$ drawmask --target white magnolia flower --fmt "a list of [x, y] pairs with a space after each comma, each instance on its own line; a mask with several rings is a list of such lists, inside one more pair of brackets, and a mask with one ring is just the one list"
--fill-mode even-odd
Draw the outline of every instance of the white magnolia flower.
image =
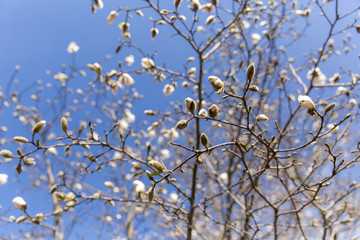
[[165, 96], [169, 96], [170, 95], [174, 92], [175, 88], [173, 85], [167, 84], [164, 86], [163, 92]]
[[337, 88], [336, 93], [338, 95], [344, 94], [348, 94], [350, 92], [349, 89], [348, 89], [345, 87], [340, 86], [340, 87]]
[[61, 72], [57, 73], [53, 76], [54, 78], [55, 79], [61, 81], [66, 81], [69, 77], [69, 76]]
[[177, 130], [174, 128], [172, 128], [164, 132], [164, 136], [170, 140], [177, 140], [175, 139], [179, 138], [179, 134]]
[[142, 58], [141, 63], [142, 67], [145, 69], [149, 69], [155, 67], [155, 64], [153, 60], [149, 58]]
[[138, 194], [145, 193], [146, 191], [145, 184], [139, 180], [134, 180], [133, 183], [135, 191]]
[[118, 15], [117, 11], [111, 11], [107, 18], [107, 23], [109, 24], [113, 23], [116, 18]]
[[313, 79], [312, 85], [315, 86], [317, 86], [325, 84], [327, 78], [326, 77], [321, 71], [320, 68], [317, 67], [317, 68], [314, 69], [314, 68], [310, 70], [307, 74], [307, 78], [309, 79]]
[[256, 45], [261, 39], [261, 35], [257, 33], [255, 33], [251, 34], [251, 36], [253, 45]]
[[122, 119], [118, 121], [118, 129], [120, 133], [120, 134], [124, 134], [127, 129], [128, 129], [129, 125], [127, 121], [123, 119]]
[[122, 76], [122, 78], [124, 82], [127, 86], [133, 85], [135, 82], [133, 78], [127, 73], [123, 73]]
[[6, 174], [0, 174], [0, 185], [3, 185], [7, 183], [8, 175]]
[[67, 48], [67, 51], [70, 53], [74, 53], [78, 51], [79, 50], [79, 46], [75, 43], [77, 42], [72, 41], [72, 43], [71, 41]]
[[219, 179], [226, 185], [227, 185], [229, 180], [227, 172], [224, 172], [219, 175]]
[[12, 201], [15, 206], [19, 208], [19, 209], [24, 211], [25, 209], [26, 211], [27, 204], [23, 198], [21, 197], [15, 197]]
[[161, 156], [165, 159], [166, 159], [170, 157], [170, 151], [167, 149], [162, 149], [160, 152]]
[[305, 95], [299, 95], [298, 98], [299, 103], [301, 106], [302, 107], [308, 109], [315, 109], [315, 105], [311, 98], [309, 96]]
[[173, 194], [172, 192], [169, 196], [169, 201], [172, 203], [176, 203], [177, 202], [179, 198], [178, 194], [177, 194], [173, 192]]
[[132, 112], [128, 109], [125, 109], [124, 111], [124, 115], [125, 121], [128, 121], [126, 122], [131, 123], [135, 121], [135, 115], [131, 113]]
[[132, 55], [127, 56], [125, 59], [125, 61], [129, 67], [130, 66], [134, 63], [134, 56]]

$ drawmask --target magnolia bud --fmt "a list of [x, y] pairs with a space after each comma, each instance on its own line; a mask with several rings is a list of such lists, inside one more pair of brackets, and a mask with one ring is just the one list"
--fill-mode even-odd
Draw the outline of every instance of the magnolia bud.
[[149, 202], [151, 202], [154, 196], [154, 193], [155, 187], [152, 187], [147, 191]]
[[59, 202], [63, 201], [66, 197], [66, 194], [63, 192], [54, 192], [54, 194], [58, 202]]
[[62, 130], [66, 133], [68, 128], [68, 123], [66, 118], [64, 117], [62, 117], [61, 122], [61, 126]]
[[250, 85], [249, 88], [250, 91], [257, 92], [259, 91], [259, 87], [255, 85]]
[[211, 2], [213, 5], [217, 5], [218, 0], [211, 0]]
[[111, 11], [108, 17], [107, 18], [107, 23], [109, 24], [113, 23], [116, 18], [118, 15], [119, 14], [115, 11]]
[[151, 39], [154, 40], [155, 40], [156, 36], [158, 35], [159, 31], [157, 28], [151, 28]]
[[298, 98], [299, 104], [300, 102], [301, 107], [311, 110], [315, 109], [315, 105], [310, 97], [306, 95], [299, 95]]
[[48, 150], [51, 155], [56, 156], [57, 156], [58, 153], [55, 147], [49, 147]]
[[215, 15], [212, 15], [208, 16], [205, 22], [206, 25], [208, 25], [212, 23], [215, 19]]
[[255, 74], [255, 66], [253, 63], [246, 69], [246, 73], [248, 81], [251, 81]]
[[146, 174], [150, 180], [154, 181], [154, 179], [151, 172], [148, 170], [144, 171], [146, 172]]
[[0, 151], [0, 156], [2, 156], [4, 158], [12, 158], [13, 157], [11, 151], [4, 149]]
[[185, 103], [187, 108], [190, 113], [194, 114], [195, 108], [196, 110], [196, 102], [192, 99], [189, 97], [185, 99]]
[[159, 172], [163, 172], [166, 168], [164, 165], [164, 164], [154, 160], [151, 160], [149, 163], [150, 166], [154, 168]]
[[191, 10], [195, 12], [199, 10], [200, 6], [201, 6], [198, 0], [192, 0], [192, 6]]
[[17, 173], [17, 174], [21, 174], [22, 172], [22, 168], [21, 164], [18, 164], [15, 168], [15, 169]]
[[264, 114], [258, 114], [260, 115], [256, 116], [256, 121], [259, 121], [257, 122], [262, 121], [268, 121], [269, 120], [267, 116]]
[[207, 147], [208, 142], [208, 138], [205, 133], [202, 133], [200, 137], [201, 144], [206, 147]]
[[23, 198], [19, 197], [15, 197], [12, 201], [14, 205], [18, 208], [23, 211], [25, 211], [27, 207], [27, 204]]
[[131, 162], [132, 165], [135, 170], [141, 170], [142, 168], [141, 164], [137, 162]]
[[188, 121], [186, 120], [181, 120], [177, 123], [176, 128], [176, 129], [181, 130], [185, 129], [187, 127], [188, 123]]
[[209, 116], [212, 118], [214, 118], [219, 115], [219, 114], [221, 111], [219, 107], [217, 105], [213, 104], [214, 105], [211, 105], [208, 109]]
[[27, 216], [23, 216], [23, 215], [19, 217], [18, 217], [15, 222], [18, 223], [24, 222], [27, 218], [25, 217]]
[[114, 183], [113, 183], [110, 181], [106, 181], [105, 180], [104, 185], [109, 188], [114, 188], [115, 187]]
[[203, 161], [201, 157], [200, 156], [196, 158], [196, 164], [199, 165], [203, 164]]
[[52, 194], [58, 189], [59, 185], [58, 184], [54, 184], [56, 185], [51, 186], [50, 190], [50, 194]]
[[15, 139], [13, 140], [19, 143], [27, 143], [30, 141], [26, 138], [21, 136], [16, 136], [12, 139]]
[[43, 120], [41, 121], [36, 124], [35, 125], [32, 130], [33, 134], [39, 133], [46, 124], [46, 122], [47, 121]]
[[332, 103], [328, 105], [327, 105], [325, 109], [325, 113], [326, 113], [332, 110], [336, 105], [336, 103]]
[[198, 113], [199, 116], [204, 118], [207, 117], [207, 111], [205, 109], [201, 109]]
[[27, 166], [31, 166], [36, 165], [36, 163], [34, 159], [35, 158], [24, 158], [23, 161], [24, 165]]
[[176, 7], [177, 9], [180, 5], [182, 1], [183, 0], [174, 0], [175, 9]]
[[209, 76], [208, 79], [209, 82], [214, 90], [215, 90], [217, 94], [221, 94], [223, 92], [224, 88], [224, 84], [218, 77], [214, 76]]

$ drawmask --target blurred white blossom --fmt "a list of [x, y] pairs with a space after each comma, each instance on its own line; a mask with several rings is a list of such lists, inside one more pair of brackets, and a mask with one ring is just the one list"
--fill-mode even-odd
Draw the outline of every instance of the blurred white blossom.
[[67, 51], [70, 53], [74, 53], [78, 51], [79, 51], [79, 46], [75, 43], [77, 42], [71, 41], [67, 48]]
[[7, 183], [8, 175], [6, 174], [0, 174], [0, 185], [3, 185]]
[[163, 92], [165, 96], [169, 96], [170, 95], [174, 92], [175, 88], [173, 85], [167, 84], [164, 86]]

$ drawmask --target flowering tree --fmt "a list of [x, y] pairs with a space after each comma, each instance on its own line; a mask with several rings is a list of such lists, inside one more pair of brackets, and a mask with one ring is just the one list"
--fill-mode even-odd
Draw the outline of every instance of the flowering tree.
[[[7, 136], [0, 153], [7, 165], [13, 165], [25, 189], [35, 191], [44, 203], [35, 210], [25, 196], [25, 190], [13, 199], [14, 207], [3, 209], [0, 216], [3, 224], [15, 224], [21, 231], [14, 234], [19, 238], [81, 238], [95, 232], [99, 238], [140, 239], [348, 239], [360, 230], [360, 216], [357, 211], [359, 186], [352, 176], [360, 157], [360, 141], [356, 130], [359, 126], [359, 75], [345, 63], [333, 67], [332, 62], [352, 57], [351, 33], [360, 32], [358, 13], [360, 6], [349, 9], [346, 3], [338, 1], [309, 1], [305, 4], [290, 0], [261, 2], [253, 0], [222, 1], [175, 0], [172, 4], [159, 1], [147, 0], [139, 2], [137, 7], [120, 6], [109, 13], [107, 24], [118, 23], [122, 36], [115, 51], [123, 60], [108, 69], [100, 62], [90, 63], [83, 68], [73, 64], [64, 67], [62, 72], [52, 73], [48, 82], [37, 82], [33, 93], [12, 90], [17, 83], [12, 81], [1, 95], [2, 105], [13, 109], [13, 116], [29, 130], [21, 136]], [[151, 99], [145, 94], [150, 94], [141, 82], [154, 80], [154, 87], [163, 89], [163, 99], [172, 97], [173, 101], [141, 112], [136, 111], [136, 103]], [[154, 42], [163, 37], [168, 43], [152, 52], [142, 45], [141, 39], [132, 38], [138, 26], [150, 22], [149, 36]], [[320, 17], [325, 34], [319, 37], [319, 43], [313, 43], [299, 53], [298, 48], [311, 29], [310, 21]], [[187, 50], [193, 53], [185, 59], [165, 59], [157, 55], [174, 49], [179, 52]], [[102, 0], [93, 0], [92, 12], [100, 11], [103, 7]], [[80, 46], [71, 41], [67, 51], [75, 56]], [[0, 184], [9, 184], [7, 174], [1, 173]]]

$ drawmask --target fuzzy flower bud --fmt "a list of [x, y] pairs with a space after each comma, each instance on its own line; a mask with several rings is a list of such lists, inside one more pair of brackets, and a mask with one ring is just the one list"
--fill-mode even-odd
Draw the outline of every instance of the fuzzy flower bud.
[[30, 141], [26, 138], [21, 136], [16, 136], [12, 139], [15, 141], [19, 143], [27, 143]]
[[153, 160], [152, 159], [149, 163], [149, 165], [157, 170], [157, 171], [162, 172], [166, 169], [165, 165], [163, 163]]
[[252, 63], [246, 70], [247, 80], [250, 81], [251, 81], [255, 74], [255, 65]]
[[198, 113], [199, 116], [204, 118], [207, 117], [207, 111], [205, 109], [201, 109]]
[[61, 121], [61, 125], [62, 131], [64, 131], [66, 134], [68, 127], [68, 122], [66, 118], [64, 117], [62, 117]]
[[106, 181], [105, 180], [104, 185], [109, 188], [114, 188], [115, 187], [114, 183], [113, 183], [110, 181]]
[[190, 113], [194, 114], [195, 108], [196, 110], [196, 102], [192, 99], [189, 97], [185, 99], [185, 103], [187, 108]]
[[332, 103], [328, 105], [327, 105], [325, 109], [325, 113], [326, 113], [332, 110], [336, 105], [336, 103]]
[[207, 147], [208, 142], [208, 138], [205, 133], [202, 133], [200, 137], [201, 144], [206, 147]]
[[174, 0], [174, 4], [175, 8], [178, 8], [180, 5], [182, 1], [183, 0]]
[[256, 85], [250, 85], [249, 88], [250, 91], [257, 92], [259, 91], [259, 87]]
[[257, 122], [262, 121], [267, 121], [270, 119], [264, 114], [258, 114], [260, 115], [256, 116], [256, 121], [259, 121]]
[[209, 116], [212, 118], [214, 118], [219, 115], [219, 114], [221, 111], [219, 107], [217, 105], [213, 104], [214, 105], [211, 105], [208, 109]]
[[23, 211], [25, 211], [27, 207], [27, 204], [23, 198], [19, 197], [15, 197], [12, 201], [14, 205], [18, 208]]
[[181, 130], [185, 129], [187, 127], [188, 123], [189, 122], [185, 120], [181, 120], [177, 123], [176, 128], [176, 129]]
[[301, 107], [311, 110], [315, 109], [315, 105], [310, 97], [306, 95], [299, 95], [298, 98], [299, 103], [301, 106]]
[[192, 0], [192, 6], [191, 10], [195, 12], [199, 10], [201, 6], [199, 1], [197, 0]]
[[221, 94], [222, 93], [224, 89], [224, 85], [223, 81], [221, 81], [218, 77], [214, 76], [210, 76], [209, 75], [208, 80], [212, 87], [216, 92], [217, 94]]
[[55, 147], [49, 147], [48, 150], [51, 155], [56, 156], [57, 156], [58, 153]]
[[13, 156], [11, 151], [4, 149], [0, 151], [0, 156], [2, 156], [4, 158], [12, 158]]
[[39, 133], [46, 124], [46, 122], [47, 121], [43, 120], [41, 121], [36, 124], [35, 125], [32, 130], [33, 134], [35, 134]]
[[113, 23], [118, 15], [119, 14], [115, 11], [111, 11], [107, 18], [107, 23], [109, 24]]
[[210, 25], [215, 19], [215, 15], [211, 15], [209, 16], [208, 16], [205, 22], [206, 25]]
[[151, 28], [151, 39], [154, 40], [155, 40], [156, 36], [158, 35], [159, 31], [157, 28]]
[[34, 159], [35, 158], [24, 158], [23, 161], [24, 165], [28, 166], [32, 166], [36, 165], [36, 163]]
[[173, 85], [167, 84], [166, 84], [163, 89], [163, 92], [165, 96], [169, 96], [170, 95], [175, 91], [175, 87]]

